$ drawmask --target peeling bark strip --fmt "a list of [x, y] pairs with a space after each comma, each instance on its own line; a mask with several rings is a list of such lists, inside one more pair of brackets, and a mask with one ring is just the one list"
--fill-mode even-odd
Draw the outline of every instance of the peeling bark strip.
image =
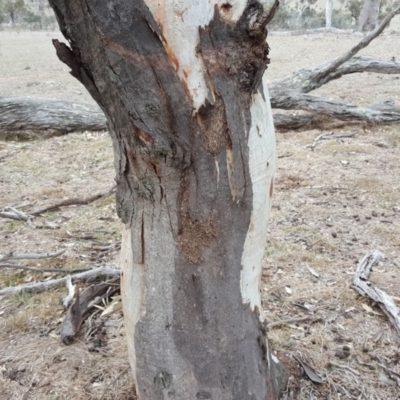
[[115, 152], [118, 212], [125, 225], [122, 248], [124, 310], [130, 358], [140, 398], [144, 400], [172, 399], [261, 400], [277, 398], [285, 379], [279, 363], [268, 351], [258, 288], [270, 201], [270, 192], [275, 162], [275, 138], [267, 90], [261, 83], [268, 61], [265, 25], [272, 16], [265, 14], [260, 3], [254, 0], [211, 1], [171, 0], [50, 0], [61, 28], [71, 47], [55, 42], [59, 57], [71, 67], [71, 73], [85, 85], [105, 113]]

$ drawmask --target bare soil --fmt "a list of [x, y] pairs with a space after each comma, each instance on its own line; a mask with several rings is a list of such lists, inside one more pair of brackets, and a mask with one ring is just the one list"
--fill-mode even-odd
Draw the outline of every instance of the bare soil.
[[[382, 312], [367, 299], [362, 298], [350, 287], [356, 265], [367, 252], [377, 248], [387, 256], [373, 271], [370, 282], [400, 300], [400, 126], [369, 126], [365, 124], [340, 124], [331, 130], [317, 129], [299, 132], [277, 132], [278, 166], [274, 203], [265, 253], [262, 290], [265, 315], [269, 323], [291, 318], [311, 317], [304, 322], [288, 322], [270, 329], [271, 346], [287, 363], [293, 374], [290, 383], [295, 399], [400, 399], [400, 337]], [[117, 311], [101, 319], [98, 314], [86, 322], [77, 341], [69, 347], [61, 343], [59, 333], [64, 311], [59, 301], [66, 293], [65, 288], [38, 295], [19, 295], [2, 298], [0, 304], [0, 399], [134, 399], [133, 385], [128, 363], [122, 313]], [[111, 188], [114, 175], [111, 142], [106, 133], [93, 134], [85, 132], [41, 141], [20, 142], [0, 141], [0, 208], [12, 206], [27, 212], [71, 197], [86, 197]], [[17, 253], [37, 253], [66, 250], [60, 258], [49, 260], [31, 260], [24, 265], [78, 268], [85, 266], [118, 264], [118, 247], [105, 252], [98, 249], [120, 241], [120, 224], [115, 212], [114, 198], [110, 196], [88, 205], [64, 208], [36, 218], [30, 223], [0, 219], [0, 254]], [[39, 96], [86, 102], [92, 101], [83, 87], [68, 74], [68, 69], [57, 60], [50, 41], [59, 33], [27, 32], [0, 32], [0, 96]], [[272, 81], [301, 68], [309, 68], [340, 55], [361, 38], [349, 35], [318, 34], [292, 37], [270, 36], [272, 62], [266, 77]], [[343, 78], [320, 89], [315, 93], [362, 105], [392, 99], [400, 106], [400, 79], [395, 75], [360, 74]], [[389, 30], [360, 53], [384, 59], [400, 58], [400, 35]], [[55, 277], [52, 273], [17, 272], [3, 269], [0, 273], [0, 288]], [[294, 357], [303, 358], [325, 381], [317, 386], [304, 376]], [[307, 147], [319, 134], [332, 132], [336, 133], [355, 133], [356, 137], [318, 142], [314, 150]], [[106, 332], [105, 346], [99, 348], [94, 346], [96, 327]]]

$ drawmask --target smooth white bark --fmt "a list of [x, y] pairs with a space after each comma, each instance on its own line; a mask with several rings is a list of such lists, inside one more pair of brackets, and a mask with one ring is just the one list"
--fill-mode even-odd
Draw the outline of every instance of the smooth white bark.
[[267, 225], [270, 213], [273, 187], [273, 178], [275, 173], [276, 155], [275, 135], [269, 96], [266, 82], [263, 80], [264, 96], [259, 92], [254, 95], [253, 104], [251, 108], [252, 125], [250, 129], [248, 141], [249, 153], [249, 164], [253, 196], [253, 206], [251, 220], [242, 255], [241, 290], [243, 302], [249, 303], [252, 309], [259, 308], [261, 319], [263, 315], [260, 296], [260, 285], [262, 265], [267, 233]]
[[[170, 58], [176, 69], [181, 81], [185, 83], [188, 93], [192, 100], [195, 111], [203, 104], [208, 97], [212, 101], [212, 95], [209, 91], [204, 72], [204, 66], [202, 60], [196, 54], [196, 47], [199, 42], [199, 27], [207, 26], [213, 17], [215, 10], [215, 6], [220, 7], [228, 1], [220, 0], [144, 0], [162, 31], [165, 41], [164, 45]], [[221, 11], [221, 16], [235, 22], [241, 15], [247, 3], [247, 0], [232, 0], [228, 2], [232, 7], [226, 12], [224, 7]]]

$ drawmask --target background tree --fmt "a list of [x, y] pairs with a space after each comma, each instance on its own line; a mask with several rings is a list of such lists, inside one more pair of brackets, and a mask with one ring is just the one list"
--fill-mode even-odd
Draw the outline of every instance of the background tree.
[[365, 0], [362, 7], [359, 18], [358, 25], [358, 29], [364, 32], [373, 30], [377, 26], [378, 22], [379, 12], [381, 0]]
[[26, 11], [24, 0], [3, 0], [3, 1], [0, 5], [4, 13], [5, 14], [9, 16], [10, 22], [14, 25], [19, 17], [23, 15]]
[[217, 1], [93, 0], [51, 0], [59, 25], [70, 46], [54, 41], [59, 58], [70, 66], [72, 74], [83, 83], [105, 113], [115, 152], [118, 212], [124, 224], [122, 249], [124, 310], [130, 358], [140, 398], [148, 400], [169, 398], [184, 399], [276, 399], [284, 379], [279, 362], [269, 351], [259, 290], [260, 278], [273, 185], [275, 165], [275, 138], [267, 88], [262, 78], [268, 62], [267, 26], [278, 4], [268, 14], [256, 0]]
[[333, 0], [326, 0], [326, 28], [331, 28], [332, 26], [332, 22], [333, 4]]

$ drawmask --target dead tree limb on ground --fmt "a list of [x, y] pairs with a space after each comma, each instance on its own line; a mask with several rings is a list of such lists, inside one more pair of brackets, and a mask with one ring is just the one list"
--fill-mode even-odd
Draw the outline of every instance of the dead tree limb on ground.
[[[400, 5], [386, 16], [379, 26], [367, 35], [357, 44], [341, 56], [320, 65], [313, 69], [302, 69], [286, 77], [271, 82], [268, 87], [271, 98], [271, 103], [273, 97], [287, 91], [297, 91], [303, 93], [308, 93], [320, 87], [334, 79], [336, 79], [347, 73], [358, 72], [399, 73], [400, 63], [393, 61], [388, 62], [377, 60], [377, 64], [373, 63], [371, 57], [354, 57], [360, 50], [368, 46], [372, 40], [379, 36], [393, 17], [400, 13]], [[381, 69], [376, 69], [372, 70], [372, 65], [384, 67]], [[354, 64], [358, 66], [358, 70], [351, 70]]]
[[49, 272], [54, 273], [69, 274], [75, 272], [85, 272], [89, 270], [90, 270], [90, 268], [78, 269], [64, 269], [50, 268], [32, 267], [20, 265], [18, 265], [10, 263], [0, 263], [0, 269], [5, 268], [12, 269], [16, 269], [34, 272]]
[[270, 99], [272, 104], [277, 108], [289, 110], [300, 110], [309, 111], [316, 114], [328, 116], [341, 120], [364, 121], [372, 123], [385, 123], [400, 122], [400, 107], [396, 107], [393, 103], [389, 102], [370, 106], [371, 107], [360, 107], [336, 100], [324, 98], [295, 91], [286, 91]]
[[[11, 287], [7, 287], [0, 290], [0, 296], [9, 294], [28, 293], [40, 293], [51, 289], [55, 289], [66, 285], [67, 277], [46, 281]], [[88, 271], [75, 274], [71, 276], [72, 282], [83, 281], [90, 281], [96, 279], [101, 276], [105, 276], [109, 277], [116, 278], [120, 276], [120, 270], [115, 268], [107, 267], [103, 266]]]
[[399, 334], [400, 334], [400, 310], [389, 295], [381, 290], [369, 284], [368, 280], [372, 267], [383, 259], [384, 255], [379, 251], [375, 250], [364, 257], [357, 266], [353, 280], [353, 286], [363, 297], [368, 297], [376, 303], [389, 319]]
[[[320, 65], [313, 69], [302, 69], [286, 77], [272, 81], [268, 85], [272, 107], [287, 110], [302, 110], [310, 113], [303, 115], [291, 115], [279, 113], [274, 113], [274, 124], [279, 129], [297, 129], [324, 121], [328, 118], [349, 121], [363, 121], [377, 123], [386, 123], [399, 122], [400, 109], [393, 104], [385, 104], [384, 110], [378, 107], [360, 107], [342, 102], [315, 96], [306, 96], [305, 94], [345, 75], [356, 73], [369, 72], [385, 74], [400, 74], [400, 62], [375, 59], [371, 57], [354, 57], [360, 50], [366, 47], [377, 37], [381, 34], [392, 18], [400, 13], [400, 6], [387, 15], [378, 27], [367, 35], [358, 43], [341, 56]], [[57, 100], [30, 98], [0, 98], [0, 136], [9, 138], [21, 136], [22, 132], [28, 132], [28, 136], [34, 134], [45, 137], [79, 131], [94, 131], [107, 129], [104, 115], [99, 107], [93, 104], [81, 104]], [[15, 218], [12, 214], [9, 218]]]
[[48, 135], [60, 135], [77, 131], [102, 131], [106, 130], [106, 120], [102, 111], [97, 105], [70, 102], [53, 99], [48, 99], [21, 97], [11, 98], [4, 97], [0, 99], [0, 136], [7, 138], [11, 138], [22, 134], [26, 136], [28, 132], [44, 137]]
[[75, 298], [75, 302], [69, 307], [61, 329], [61, 340], [67, 345], [72, 343], [84, 320], [94, 308], [106, 298], [114, 295], [120, 290], [119, 279], [118, 277], [110, 282], [106, 282], [95, 285], [92, 285], [87, 288], [80, 294], [78, 289]]
[[393, 60], [389, 61], [379, 60], [369, 57], [354, 57], [360, 50], [368, 46], [371, 41], [381, 34], [393, 17], [400, 13], [400, 7], [398, 7], [388, 14], [378, 27], [367, 35], [357, 44], [341, 56], [309, 70], [300, 70], [289, 76], [273, 81], [268, 85], [272, 107], [288, 110], [300, 110], [312, 112], [308, 115], [294, 116], [288, 116], [285, 127], [285, 121], [281, 119], [277, 121], [276, 127], [288, 129], [295, 126], [297, 117], [299, 127], [304, 126], [321, 119], [317, 116], [325, 115], [336, 119], [350, 121], [364, 121], [376, 123], [391, 123], [400, 121], [400, 108], [393, 103], [389, 102], [368, 107], [360, 107], [339, 101], [306, 94], [332, 81], [339, 78], [346, 74], [366, 72], [372, 72], [390, 74], [400, 74], [400, 63]]
[[65, 253], [65, 249], [52, 253], [46, 252], [48, 253], [42, 253], [18, 254], [10, 253], [3, 255], [5, 256], [0, 257], [0, 262], [3, 262], [12, 260], [16, 260], [37, 259], [42, 259], [55, 258]]
[[58, 210], [59, 208], [76, 205], [87, 205], [97, 200], [110, 196], [111, 194], [115, 193], [116, 187], [114, 184], [111, 188], [103, 192], [98, 193], [92, 196], [84, 198], [72, 198], [64, 200], [54, 204], [50, 205], [29, 213], [25, 213], [19, 210], [14, 207], [8, 206], [4, 208], [0, 212], [0, 218], [7, 218], [17, 220], [28, 221], [46, 212]]
[[114, 184], [113, 187], [104, 192], [96, 193], [98, 194], [85, 198], [74, 198], [68, 199], [32, 212], [29, 214], [33, 216], [37, 216], [44, 213], [44, 212], [53, 211], [63, 207], [74, 205], [87, 205], [93, 202], [102, 198], [107, 197], [114, 193], [115, 193], [116, 186]]

